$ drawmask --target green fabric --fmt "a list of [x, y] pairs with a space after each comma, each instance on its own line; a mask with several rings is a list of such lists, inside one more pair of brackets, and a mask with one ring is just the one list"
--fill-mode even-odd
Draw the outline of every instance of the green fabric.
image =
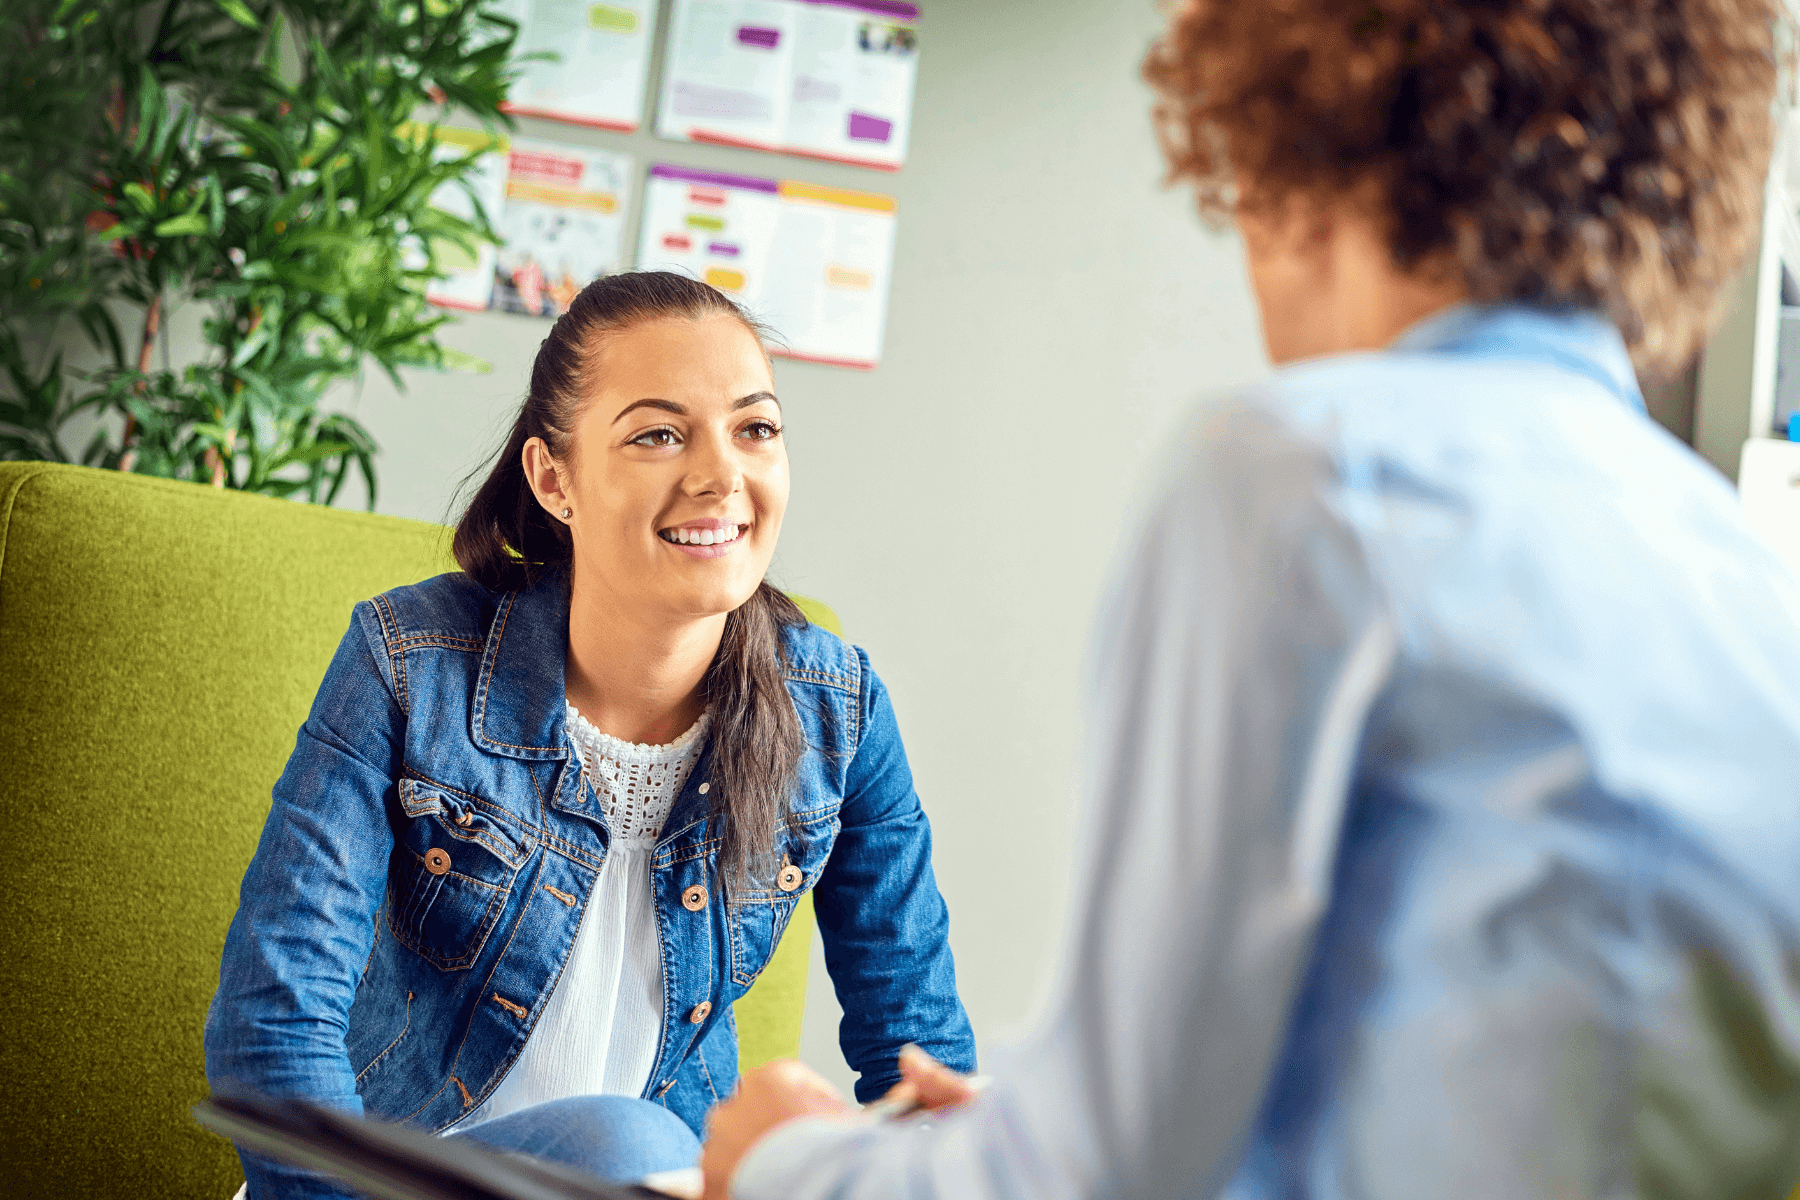
[[[115, 1197], [226, 1200], [241, 1178], [230, 1147], [189, 1123], [189, 1107], [206, 1094], [200, 1041], [206, 1006], [216, 985], [220, 945], [277, 776], [356, 600], [452, 568], [445, 528], [89, 469], [0, 462], [0, 795], [11, 841], [0, 887], [0, 976], [8, 1000], [0, 1052], [0, 1176], [9, 1197]], [[746, 1066], [796, 1053], [812, 920], [805, 908], [753, 992], [736, 1007]], [[802, 602], [815, 621], [837, 630], [828, 609]]]

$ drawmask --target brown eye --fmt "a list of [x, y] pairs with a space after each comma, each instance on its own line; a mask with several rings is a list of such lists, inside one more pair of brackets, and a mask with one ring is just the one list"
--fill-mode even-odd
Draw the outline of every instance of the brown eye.
[[674, 445], [678, 443], [678, 436], [673, 429], [666, 427], [660, 427], [643, 432], [632, 439], [629, 444], [634, 444], [660, 448]]
[[764, 420], [758, 420], [747, 425], [740, 431], [739, 436], [751, 440], [767, 441], [779, 436], [780, 429], [771, 422]]

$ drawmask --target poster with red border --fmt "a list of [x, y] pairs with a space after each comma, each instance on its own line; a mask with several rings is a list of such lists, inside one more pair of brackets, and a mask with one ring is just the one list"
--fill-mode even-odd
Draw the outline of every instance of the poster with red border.
[[678, 140], [730, 145], [893, 171], [903, 166], [907, 151], [918, 56], [919, 6], [907, 0], [674, 0], [655, 127], [658, 135]]
[[514, 51], [522, 74], [512, 87], [505, 111], [620, 132], [633, 132], [641, 125], [648, 71], [660, 0], [505, 0], [497, 9], [521, 24]]
[[787, 357], [859, 369], [874, 369], [881, 357], [896, 224], [896, 202], [892, 196], [784, 180], [710, 172], [657, 163], [646, 182], [637, 261], [640, 269], [678, 270], [732, 294], [777, 335], [770, 351]]
[[519, 139], [512, 142], [508, 159], [504, 208], [496, 223], [502, 238], [495, 269], [492, 307], [504, 311], [553, 317], [567, 311], [576, 294], [591, 280], [618, 270], [622, 265], [625, 213], [632, 187], [633, 158], [601, 149]]

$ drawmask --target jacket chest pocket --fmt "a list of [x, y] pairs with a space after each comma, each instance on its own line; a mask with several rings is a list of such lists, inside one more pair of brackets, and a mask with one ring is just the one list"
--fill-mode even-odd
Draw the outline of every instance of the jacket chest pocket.
[[797, 895], [784, 900], [770, 899], [746, 899], [731, 905], [730, 924], [733, 982], [745, 989], [752, 984], [766, 966], [775, 949], [798, 902]]
[[471, 799], [444, 793], [407, 779], [401, 781], [402, 806], [410, 818], [395, 847], [388, 878], [387, 923], [397, 941], [443, 970], [466, 970], [478, 959], [506, 907], [515, 878], [531, 846], [484, 815]]

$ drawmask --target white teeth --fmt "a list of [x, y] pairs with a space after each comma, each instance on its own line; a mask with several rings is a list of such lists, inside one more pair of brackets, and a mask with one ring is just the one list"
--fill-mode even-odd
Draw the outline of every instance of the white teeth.
[[708, 546], [729, 543], [740, 539], [745, 531], [743, 527], [734, 524], [715, 530], [696, 530], [681, 528], [666, 531], [666, 538], [678, 544]]

